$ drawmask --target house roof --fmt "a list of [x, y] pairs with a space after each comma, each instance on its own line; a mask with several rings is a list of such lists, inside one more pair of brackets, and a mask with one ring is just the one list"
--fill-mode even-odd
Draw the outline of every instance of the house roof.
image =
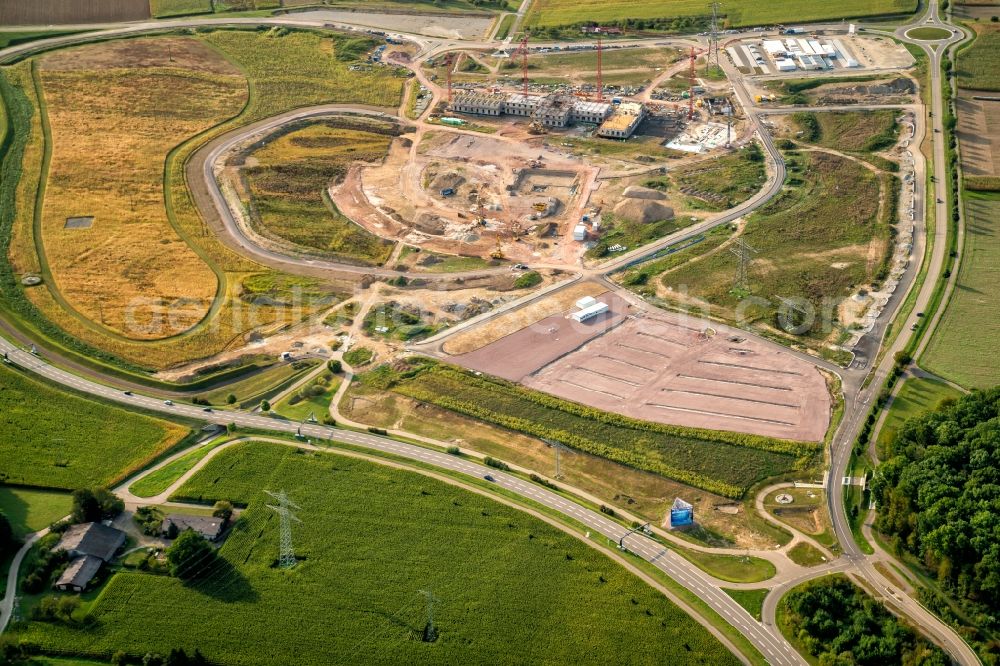
[[70, 563], [56, 582], [56, 586], [71, 586], [83, 588], [90, 582], [99, 570], [103, 562], [100, 558], [89, 555], [85, 555], [75, 559]]
[[207, 538], [214, 539], [222, 532], [223, 522], [221, 518], [206, 516], [199, 516], [180, 514], [169, 514], [164, 519], [161, 525], [161, 532], [165, 533], [169, 531], [172, 524], [177, 527], [178, 532], [182, 532], [188, 529], [190, 529], [201, 534]]
[[91, 555], [105, 561], [111, 560], [116, 552], [125, 542], [126, 536], [123, 531], [97, 523], [85, 523], [72, 526], [64, 533], [54, 550], [73, 551], [82, 555]]

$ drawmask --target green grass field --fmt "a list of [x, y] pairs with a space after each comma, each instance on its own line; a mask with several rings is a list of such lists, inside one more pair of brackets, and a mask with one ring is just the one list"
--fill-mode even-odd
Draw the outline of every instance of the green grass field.
[[0, 482], [67, 489], [108, 484], [143, 465], [182, 439], [189, 432], [186, 428], [56, 390], [2, 364], [0, 368]]
[[880, 457], [906, 420], [936, 409], [942, 400], [959, 398], [961, 393], [945, 383], [937, 380], [920, 378], [912, 378], [906, 380], [893, 401], [876, 441], [876, 447]]
[[[328, 454], [308, 454], [282, 445], [246, 444], [213, 460], [182, 494], [229, 498], [249, 506], [221, 551], [223, 561], [201, 582], [187, 586], [174, 578], [137, 573], [117, 573], [90, 607], [91, 627], [32, 622], [19, 636], [45, 647], [106, 657], [119, 648], [139, 657], [150, 649], [166, 654], [172, 647], [199, 648], [211, 662], [237, 665], [273, 664], [278, 645], [286, 661], [300, 665], [339, 663], [478, 664], [507, 663], [516, 645], [517, 661], [534, 664], [615, 663], [625, 653], [632, 664], [711, 663], [726, 666], [739, 663], [707, 631], [661, 595], [589, 546], [513, 508], [417, 474]], [[278, 553], [278, 520], [263, 489], [283, 489], [299, 507], [292, 534], [299, 563], [291, 572], [273, 567]], [[438, 600], [434, 607], [435, 643], [421, 641], [426, 621], [425, 601], [419, 590], [430, 590]]]
[[808, 567], [817, 566], [826, 562], [827, 558], [818, 549], [806, 542], [800, 542], [791, 548], [788, 552], [788, 557], [798, 565]]
[[274, 136], [262, 147], [255, 149], [250, 155], [254, 165], [243, 167], [241, 173], [248, 187], [250, 198], [249, 206], [251, 223], [263, 235], [289, 242], [308, 251], [357, 263], [376, 265], [383, 263], [392, 251], [393, 244], [370, 233], [341, 214], [325, 193], [328, 187], [344, 178], [350, 165], [356, 162], [378, 162], [385, 156], [392, 138], [391, 127], [384, 125], [371, 125], [379, 133], [340, 127], [334, 122], [312, 124]]
[[768, 589], [752, 589], [748, 590], [740, 589], [724, 589], [725, 592], [747, 610], [757, 621], [761, 621], [764, 600], [770, 590]]
[[150, 0], [150, 8], [152, 16], [156, 18], [206, 13], [210, 13], [213, 11], [212, 0]]
[[163, 492], [180, 477], [191, 469], [213, 449], [224, 442], [226, 438], [221, 438], [190, 451], [176, 460], [145, 476], [131, 485], [128, 489], [138, 497], [151, 497]]
[[734, 152], [672, 171], [670, 176], [675, 187], [683, 192], [687, 198], [687, 205], [692, 208], [713, 211], [719, 211], [731, 208], [747, 200], [761, 188], [767, 179], [762, 151], [755, 144], [750, 148]]
[[796, 113], [791, 117], [804, 133], [798, 138], [803, 141], [843, 152], [872, 152], [885, 149], [894, 145], [898, 132], [898, 126], [895, 121], [898, 112], [891, 110], [875, 110], [877, 111], [855, 112]]
[[966, 192], [965, 197], [966, 221], [965, 249], [959, 271], [955, 290], [921, 360], [928, 370], [968, 388], [987, 388], [1000, 382], [1000, 356], [996, 352], [995, 345], [1000, 336], [1000, 310], [993, 290], [1000, 279], [1000, 194]]
[[533, 436], [557, 440], [572, 448], [597, 455], [628, 466], [662, 475], [680, 482], [730, 497], [739, 497], [755, 482], [791, 470], [799, 456], [811, 456], [814, 446], [740, 434], [689, 429], [635, 420], [568, 402], [497, 379], [480, 377], [452, 366], [422, 360], [410, 370], [396, 372], [383, 365], [361, 379], [370, 385], [387, 388], [412, 398]]
[[739, 583], [760, 582], [772, 578], [776, 573], [776, 568], [770, 561], [759, 558], [717, 554], [679, 548], [675, 551], [714, 577], [730, 582]]
[[202, 397], [213, 405], [223, 406], [228, 404], [228, 399], [230, 395], [236, 396], [236, 404], [242, 406], [254, 406], [262, 400], [267, 399], [280, 391], [281, 389], [310, 371], [319, 362], [315, 359], [306, 359], [290, 363], [281, 362], [239, 381], [206, 393]]
[[[620, 0], [613, 2], [598, 0], [533, 0], [525, 27], [540, 27], [574, 25], [585, 22], [604, 24], [631, 19], [645, 20], [710, 15], [710, 7], [700, 0]], [[734, 0], [723, 6], [724, 24], [728, 26], [745, 26], [814, 21], [886, 14], [910, 13], [916, 10], [916, 0], [848, 0], [834, 5], [820, 0], [777, 0], [765, 3], [758, 0]]]
[[27, 534], [44, 528], [70, 514], [72, 499], [70, 493], [40, 489], [0, 485], [0, 510], [10, 521], [16, 536], [20, 538]]
[[973, 24], [977, 34], [976, 39], [967, 47], [962, 49], [957, 56], [956, 70], [958, 78], [958, 82], [961, 87], [975, 90], [1000, 91], [1000, 25], [993, 23]]

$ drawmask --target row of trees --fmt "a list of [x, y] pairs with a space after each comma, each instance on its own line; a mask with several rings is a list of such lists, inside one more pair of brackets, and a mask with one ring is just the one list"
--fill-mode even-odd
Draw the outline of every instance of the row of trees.
[[878, 526], [899, 552], [914, 555], [942, 586], [958, 598], [981, 627], [998, 628], [996, 616], [1000, 608], [1000, 443], [1000, 386], [991, 390], [974, 392], [938, 410], [907, 421], [889, 445], [887, 459], [878, 469], [873, 479], [873, 492], [879, 506]]
[[904, 625], [881, 604], [843, 576], [832, 576], [809, 582], [796, 588], [781, 600], [782, 613], [798, 642], [824, 666], [884, 666], [889, 663], [902, 666], [946, 666], [948, 660], [943, 652]]

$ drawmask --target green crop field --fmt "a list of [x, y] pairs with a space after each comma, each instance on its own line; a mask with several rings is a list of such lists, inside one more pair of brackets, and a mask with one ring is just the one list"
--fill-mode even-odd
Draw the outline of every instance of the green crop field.
[[[655, 294], [669, 300], [685, 292], [719, 316], [733, 317], [738, 310], [746, 322], [773, 328], [779, 325], [798, 332], [797, 340], [807, 341], [829, 337], [828, 322], [835, 326], [830, 313], [853, 289], [877, 279], [884, 270], [889, 241], [891, 215], [880, 216], [880, 178], [853, 160], [830, 154], [814, 152], [788, 156], [789, 176], [783, 193], [750, 216], [742, 236], [756, 251], [748, 268], [749, 294], [733, 289], [735, 260], [726, 243], [698, 259], [663, 273]], [[777, 317], [783, 302], [777, 297], [799, 299], [799, 307], [815, 312], [810, 324], [808, 317]], [[652, 290], [653, 276], [647, 273], [645, 290]]]
[[41, 489], [0, 485], [0, 510], [10, 521], [16, 537], [20, 538], [27, 534], [44, 528], [70, 514], [72, 499], [70, 493]]
[[794, 466], [798, 457], [811, 455], [816, 448], [811, 445], [740, 434], [689, 429], [635, 420], [565, 401], [497, 379], [481, 376], [421, 358], [410, 370], [395, 372], [387, 366], [381, 366], [361, 379], [370, 385], [387, 388], [407, 396], [533, 436], [557, 440], [573, 448], [729, 497], [739, 497], [755, 482], [787, 471]]
[[[688, 17], [705, 17], [711, 13], [708, 5], [700, 0], [619, 0], [615, 2], [600, 0], [533, 0], [526, 22], [527, 28], [540, 28], [591, 23], [604, 24], [628, 20], [639, 22]], [[796, 22], [804, 22], [851, 17], [915, 12], [917, 5], [916, 0], [848, 0], [834, 4], [817, 0], [776, 0], [772, 2], [761, 2], [757, 0], [734, 0], [725, 4], [722, 9], [725, 26], [746, 26]]]
[[94, 485], [105, 485], [140, 467], [182, 439], [188, 432], [186, 428], [66, 393], [50, 387], [2, 364], [0, 368], [0, 482], [68, 489]]
[[205, 13], [210, 13], [213, 11], [212, 4], [212, 0], [150, 0], [150, 8], [152, 16], [156, 18]]
[[974, 24], [977, 36], [973, 43], [958, 53], [956, 67], [958, 82], [961, 87], [975, 90], [1000, 91], [1000, 24]]
[[967, 192], [965, 196], [966, 222], [965, 249], [960, 267], [955, 290], [921, 360], [928, 370], [968, 388], [986, 388], [1000, 383], [1000, 355], [996, 354], [995, 345], [1000, 335], [1000, 304], [993, 291], [1000, 278], [1000, 194]]
[[334, 121], [310, 124], [272, 138], [249, 155], [254, 165], [244, 167], [241, 172], [248, 186], [251, 224], [263, 235], [292, 243], [310, 252], [364, 264], [381, 264], [388, 258], [394, 244], [372, 234], [342, 215], [326, 194], [329, 186], [342, 180], [353, 162], [380, 162], [388, 150], [394, 131], [389, 125], [371, 125], [372, 131], [340, 127]]
[[905, 381], [893, 401], [877, 439], [877, 449], [881, 457], [887, 445], [895, 438], [896, 434], [906, 420], [936, 409], [943, 399], [955, 399], [961, 396], [961, 392], [938, 380], [919, 378], [910, 378]]
[[[668, 600], [591, 547], [518, 510], [418, 474], [329, 454], [310, 454], [282, 445], [250, 443], [224, 453], [198, 474], [181, 494], [228, 498], [249, 505], [221, 550], [222, 560], [202, 581], [186, 586], [175, 578], [138, 573], [117, 573], [89, 607], [90, 626], [31, 622], [18, 637], [65, 654], [79, 652], [107, 658], [119, 648], [138, 657], [151, 650], [165, 654], [174, 647], [199, 648], [210, 662], [246, 666], [273, 664], [278, 649], [286, 662], [301, 665], [336, 663], [479, 664], [509, 663], [516, 645], [516, 661], [531, 664], [615, 663], [626, 653], [631, 664], [708, 663], [729, 666], [739, 663], [707, 631]], [[284, 489], [298, 506], [292, 534], [299, 563], [291, 572], [274, 567], [278, 552], [278, 517], [266, 505], [273, 502], [263, 489]], [[421, 641], [427, 618], [423, 589], [438, 598], [434, 608], [435, 643]], [[599, 619], [592, 613], [580, 609], [600, 609]]]

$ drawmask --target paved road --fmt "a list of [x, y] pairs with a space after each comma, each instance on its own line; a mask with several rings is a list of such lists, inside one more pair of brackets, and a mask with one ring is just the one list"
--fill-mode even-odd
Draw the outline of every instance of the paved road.
[[[935, 205], [935, 237], [926, 279], [917, 295], [914, 310], [905, 322], [895, 322], [903, 331], [886, 353], [867, 387], [850, 394], [845, 393], [845, 417], [832, 442], [832, 458], [827, 480], [829, 509], [835, 532], [844, 550], [844, 557], [854, 565], [853, 571], [862, 576], [890, 607], [907, 616], [945, 648], [959, 663], [970, 666], [981, 663], [976, 654], [958, 634], [915, 600], [901, 592], [876, 569], [856, 544], [852, 534], [844, 503], [844, 487], [841, 481], [847, 470], [853, 444], [864, 423], [873, 396], [880, 390], [894, 363], [893, 354], [905, 347], [911, 337], [909, 329], [917, 320], [916, 314], [926, 308], [941, 277], [944, 264], [949, 220], [945, 150], [942, 119], [944, 112], [940, 63], [943, 48], [935, 49], [921, 43], [930, 60], [930, 71], [933, 117], [931, 121], [935, 181], [934, 185]], [[930, 1], [926, 15], [918, 24], [942, 27], [949, 31], [954, 30], [937, 16], [938, 4]], [[897, 36], [905, 40], [905, 31], [914, 25], [898, 29]], [[961, 40], [962, 36], [953, 34], [947, 43], [951, 44]]]
[[[476, 478], [492, 475], [499, 487], [542, 505], [582, 524], [585, 528], [617, 542], [630, 531], [602, 515], [535, 484], [459, 457], [374, 435], [313, 424], [300, 424], [246, 412], [223, 410], [207, 412], [196, 406], [181, 404], [168, 405], [157, 399], [137, 394], [127, 395], [116, 389], [82, 378], [60, 369], [0, 338], [0, 352], [6, 353], [13, 365], [27, 369], [49, 381], [83, 393], [128, 406], [158, 412], [168, 416], [207, 421], [221, 425], [232, 423], [242, 427], [263, 429], [293, 434], [300, 429], [304, 436], [320, 440], [327, 440], [403, 457]], [[757, 622], [736, 602], [708, 579], [697, 567], [645, 536], [633, 534], [625, 538], [625, 546], [696, 595], [742, 633], [774, 665], [802, 664], [806, 663], [779, 633]]]

